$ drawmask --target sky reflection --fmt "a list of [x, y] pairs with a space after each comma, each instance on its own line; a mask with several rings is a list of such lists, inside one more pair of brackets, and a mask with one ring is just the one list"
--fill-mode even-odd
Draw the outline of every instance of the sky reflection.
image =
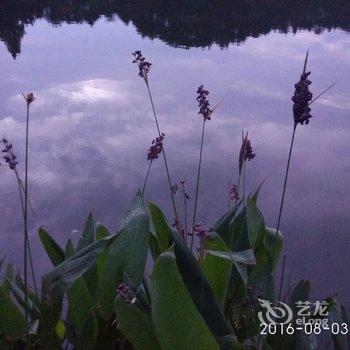
[[[286, 238], [287, 272], [293, 272], [293, 278], [310, 278], [324, 295], [338, 292], [348, 304], [350, 249], [349, 185], [350, 73], [350, 35], [340, 31], [317, 34], [301, 31], [295, 35], [274, 33], [255, 39], [248, 39], [243, 46], [231, 46], [224, 50], [219, 48], [182, 50], [169, 47], [158, 40], [141, 39], [132, 25], [127, 26], [119, 21], [112, 23], [100, 19], [93, 28], [86, 25], [63, 25], [55, 29], [41, 20], [28, 29], [22, 44], [22, 53], [14, 61], [4, 46], [0, 45], [1, 70], [0, 75], [0, 134], [5, 133], [11, 140], [23, 166], [25, 104], [21, 92], [33, 92], [38, 99], [32, 104], [30, 179], [31, 200], [37, 214], [31, 221], [31, 236], [34, 241], [35, 263], [45, 270], [48, 264], [37, 238], [37, 228], [43, 224], [61, 244], [76, 229], [81, 229], [89, 211], [115, 232], [120, 218], [138, 187], [142, 185], [147, 165], [147, 149], [156, 132], [143, 81], [137, 75], [137, 67], [131, 64], [131, 52], [139, 48], [153, 64], [150, 79], [162, 130], [166, 133], [166, 145], [173, 181], [186, 179], [191, 196], [193, 194], [201, 121], [196, 113], [195, 90], [201, 82], [211, 91], [210, 99], [214, 105], [230, 87], [230, 91], [217, 113], [208, 124], [204, 154], [204, 164], [198, 212], [198, 218], [209, 226], [227, 206], [227, 183], [237, 176], [237, 155], [240, 145], [241, 129], [248, 130], [254, 146], [259, 146], [256, 158], [248, 166], [248, 188], [253, 191], [263, 179], [267, 178], [261, 194], [260, 204], [269, 226], [275, 226], [282, 185], [282, 179], [292, 130], [291, 97], [302, 67], [305, 52], [309, 47], [312, 91], [316, 95], [335, 81], [337, 86], [314, 104], [310, 125], [298, 128], [284, 215], [281, 228]], [[5, 253], [19, 265], [22, 237], [16, 183], [11, 173], [1, 166], [0, 207], [2, 218], [0, 225], [0, 255]], [[148, 192], [149, 199], [154, 200], [171, 215], [170, 201], [162, 162], [158, 161], [152, 169]]]

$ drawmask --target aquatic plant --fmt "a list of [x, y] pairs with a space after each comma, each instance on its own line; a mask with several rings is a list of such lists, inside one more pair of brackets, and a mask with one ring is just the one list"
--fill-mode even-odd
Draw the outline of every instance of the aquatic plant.
[[29, 152], [28, 154], [29, 146], [29, 128], [30, 106], [35, 100], [33, 93], [29, 93], [26, 95], [22, 94], [26, 102], [26, 120], [25, 143], [25, 159], [24, 182], [22, 181], [17, 168], [18, 163], [17, 158], [13, 152], [13, 147], [6, 137], [3, 137], [1, 141], [4, 147], [2, 151], [4, 160], [9, 167], [15, 174], [19, 190], [19, 194], [21, 203], [21, 208], [24, 224], [24, 238], [23, 257], [24, 289], [25, 303], [26, 307], [24, 308], [26, 323], [26, 348], [30, 349], [29, 324], [29, 316], [28, 311], [29, 307], [28, 290], [28, 262], [29, 262], [31, 270], [33, 282], [36, 294], [38, 296], [38, 290], [37, 288], [30, 243], [28, 232], [28, 208], [31, 207], [28, 195], [28, 174]]
[[199, 191], [199, 186], [201, 170], [204, 142], [205, 126], [207, 121], [211, 120], [211, 115], [213, 111], [210, 107], [210, 104], [207, 97], [209, 95], [209, 91], [204, 89], [204, 85], [200, 85], [197, 90], [197, 96], [196, 100], [197, 100], [199, 109], [198, 114], [202, 116], [202, 125], [200, 146], [198, 166], [196, 183], [196, 187], [194, 201], [194, 207], [192, 225], [191, 246], [191, 250], [193, 249], [194, 237], [194, 232], [196, 221], [197, 207]]
[[[151, 105], [155, 123], [159, 138], [163, 137], [161, 132], [158, 119], [154, 103], [150, 88], [148, 76], [152, 63], [148, 62], [142, 54], [139, 49], [132, 54], [134, 58], [133, 63], [137, 64], [139, 71], [139, 76], [144, 80], [147, 90]], [[168, 184], [170, 192], [175, 219], [178, 221], [178, 216], [174, 196], [172, 190], [172, 183], [168, 164], [164, 147], [162, 152], [164, 161]]]
[[[311, 72], [307, 72], [307, 68], [309, 53], [309, 51], [307, 51], [302, 72], [299, 81], [295, 85], [295, 90], [291, 99], [293, 102], [293, 127], [286, 168], [281, 199], [280, 204], [276, 229], [276, 237], [278, 234], [280, 227], [285, 199], [287, 184], [291, 162], [292, 153], [293, 149], [296, 132], [298, 125], [308, 125], [311, 117], [312, 118], [310, 105], [331, 88], [336, 84], [333, 84], [316, 97], [313, 100], [313, 95], [310, 91], [311, 80], [309, 78]], [[282, 268], [280, 286], [279, 295], [281, 295], [283, 284], [284, 268]]]
[[[316, 349], [315, 339], [303, 331], [290, 333], [261, 335], [261, 316], [269, 313], [263, 308], [276, 302], [275, 275], [283, 245], [283, 236], [279, 229], [268, 228], [258, 205], [260, 186], [243, 200], [239, 200], [239, 185], [230, 184], [229, 199], [236, 203], [208, 228], [195, 221], [191, 229], [191, 241], [187, 245], [179, 217], [175, 216], [175, 225], [170, 225], [164, 213], [155, 203], [145, 201], [144, 194], [148, 173], [142, 191], [138, 190], [115, 235], [100, 223], [95, 223], [90, 213], [76, 245], [69, 239], [63, 248], [42, 226], [38, 232], [41, 243], [53, 265], [52, 270], [42, 277], [40, 293], [36, 294], [7, 259], [0, 259], [0, 268], [4, 266], [5, 274], [0, 285], [0, 349], [58, 350], [71, 348], [79, 350], [107, 349], [172, 350], [286, 349]], [[308, 302], [310, 295], [310, 282], [302, 280], [287, 291], [283, 301], [292, 310], [299, 301]], [[256, 156], [247, 132], [243, 137], [239, 157], [239, 175], [244, 176], [244, 166]], [[322, 300], [331, 319], [338, 323], [347, 322], [346, 312], [334, 297]], [[307, 96], [307, 104], [298, 95], [296, 111], [298, 124], [309, 120], [309, 108], [311, 101], [307, 87], [298, 85], [298, 92]], [[198, 90], [199, 113], [203, 118], [203, 125], [209, 120], [213, 111], [207, 99], [208, 92], [202, 86]], [[147, 156], [150, 164], [164, 152], [164, 133], [153, 140]], [[18, 168], [10, 141], [3, 139], [5, 163], [14, 171]], [[183, 179], [178, 185], [169, 183], [172, 195], [182, 192], [185, 209], [185, 228], [187, 233], [186, 207], [189, 196]], [[349, 349], [349, 340], [345, 334], [334, 334], [335, 349]], [[148, 74], [150, 66], [137, 53], [136, 58], [142, 78]], [[29, 104], [27, 98], [26, 158], [26, 177], [28, 176]], [[198, 187], [204, 136], [203, 128], [197, 183], [196, 202], [198, 198]], [[193, 249], [193, 236], [197, 237], [199, 243], [197, 251]], [[290, 324], [294, 328], [297, 320], [291, 317]], [[28, 190], [26, 178], [23, 192]], [[301, 81], [308, 85], [306, 79], [304, 74]], [[311, 316], [306, 318], [307, 323], [313, 320]]]

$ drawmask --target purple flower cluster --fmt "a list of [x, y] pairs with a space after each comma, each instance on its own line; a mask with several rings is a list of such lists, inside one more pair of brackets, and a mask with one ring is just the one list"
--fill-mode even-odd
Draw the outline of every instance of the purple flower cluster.
[[197, 251], [201, 254], [203, 254], [205, 246], [205, 241], [208, 240], [212, 240], [213, 237], [211, 232], [212, 232], [211, 228], [210, 230], [205, 229], [203, 225], [201, 223], [197, 223], [194, 227], [193, 230], [193, 234], [197, 236], [199, 239], [199, 246], [197, 249]]
[[147, 158], [147, 159], [152, 161], [158, 158], [161, 153], [163, 149], [163, 142], [165, 135], [163, 132], [161, 135], [153, 140], [151, 146], [148, 151]]
[[233, 184], [230, 184], [229, 187], [229, 200], [231, 201], [235, 201], [240, 199], [238, 191], [238, 189], [237, 185]]
[[212, 239], [212, 237], [211, 230], [209, 230], [205, 229], [203, 225], [201, 223], [197, 223], [194, 227], [193, 230], [193, 234], [197, 236], [202, 240], [207, 239]]
[[308, 125], [309, 119], [313, 116], [310, 114], [311, 110], [308, 104], [312, 101], [313, 95], [309, 90], [309, 86], [311, 85], [311, 81], [308, 78], [311, 72], [307, 72], [302, 74], [298, 83], [295, 84], [295, 91], [292, 100], [294, 102], [293, 107], [293, 115], [295, 124], [296, 126], [299, 122], [302, 126], [304, 123]]
[[139, 76], [145, 80], [147, 83], [147, 76], [150, 70], [152, 63], [146, 61], [142, 54], [140, 50], [138, 50], [132, 53], [132, 54], [134, 57], [133, 63], [135, 63], [138, 65], [139, 71]]
[[125, 283], [121, 283], [118, 287], [116, 292], [118, 296], [119, 296], [125, 300], [130, 303], [134, 303], [136, 301], [134, 293], [131, 290]]
[[212, 111], [209, 107], [210, 105], [209, 100], [208, 102], [207, 97], [209, 93], [209, 91], [205, 90], [203, 85], [200, 85], [197, 90], [197, 93], [198, 95], [196, 99], [198, 103], [199, 110], [198, 114], [200, 114], [203, 116], [204, 120], [210, 120]]
[[10, 168], [11, 170], [15, 170], [18, 163], [17, 161], [17, 157], [14, 154], [12, 150], [12, 145], [8, 140], [7, 138], [3, 137], [0, 141], [0, 143], [2, 143], [4, 148], [3, 148], [1, 152], [3, 153], [3, 158]]

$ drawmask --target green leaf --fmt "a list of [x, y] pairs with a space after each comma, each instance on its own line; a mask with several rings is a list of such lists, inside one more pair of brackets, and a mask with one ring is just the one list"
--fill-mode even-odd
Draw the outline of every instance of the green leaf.
[[247, 230], [250, 243], [251, 246], [254, 250], [258, 248], [262, 241], [265, 235], [265, 224], [263, 216], [251, 197], [248, 197], [246, 206], [247, 224]]
[[266, 179], [262, 181], [260, 185], [259, 185], [257, 189], [250, 197], [253, 203], [256, 205], [257, 201], [261, 188], [266, 180]]
[[217, 251], [209, 250], [208, 249], [207, 253], [233, 262], [237, 262], [249, 265], [255, 265], [256, 263], [255, 257], [253, 251], [250, 249], [242, 251], [238, 252]]
[[56, 327], [61, 317], [63, 303], [63, 299], [64, 293], [59, 285], [53, 285], [49, 279], [44, 276], [42, 280], [42, 288], [41, 295], [40, 312], [41, 316], [39, 322], [38, 330], [37, 332], [40, 343], [45, 344], [44, 350], [52, 350], [61, 349], [61, 345], [62, 341], [58, 335], [56, 331]]
[[139, 191], [133, 201], [130, 208], [126, 214], [122, 224], [122, 228], [115, 241], [109, 248], [105, 259], [104, 270], [101, 274], [99, 281], [99, 288], [98, 293], [101, 304], [101, 317], [108, 318], [113, 311], [113, 304], [115, 297], [115, 292], [116, 288], [123, 280], [123, 274], [127, 275], [128, 277], [135, 286], [139, 286], [142, 281], [148, 253], [149, 231], [149, 218], [147, 209], [142, 196]]
[[114, 302], [114, 307], [118, 324], [118, 326], [126, 337], [133, 345], [136, 349], [141, 350], [154, 350], [161, 349], [158, 341], [152, 321], [151, 317], [143, 312], [135, 305], [127, 302], [123, 299], [119, 297], [117, 297]]
[[155, 328], [162, 350], [186, 350], [203, 349], [210, 350], [219, 349], [219, 345], [203, 320], [192, 300], [178, 270], [174, 254], [172, 251], [167, 251], [160, 255], [155, 264], [152, 276], [152, 317]]
[[[78, 251], [92, 244], [96, 241], [95, 236], [95, 231], [93, 218], [91, 213], [90, 213], [85, 223], [84, 229], [82, 234], [77, 244], [76, 251]], [[84, 276], [86, 283], [91, 295], [95, 295], [97, 287], [98, 279], [98, 275], [97, 268], [95, 264], [94, 264], [85, 272]]]
[[154, 233], [151, 232], [149, 238], [149, 247], [153, 260], [156, 261], [156, 260], [160, 254], [161, 253], [160, 250], [159, 246], [158, 241]]
[[105, 226], [98, 222], [96, 225], [96, 240], [98, 240], [106, 237], [110, 235], [110, 234], [108, 230]]
[[[24, 290], [21, 289], [17, 284], [12, 281], [8, 280], [6, 280], [7, 286], [8, 284], [10, 291], [11, 289], [12, 294], [17, 302], [22, 308], [22, 309], [24, 313], [26, 303]], [[38, 319], [40, 316], [40, 312], [38, 307], [33, 301], [29, 294], [28, 297], [28, 313], [33, 320]]]
[[242, 210], [236, 217], [234, 222], [232, 239], [230, 249], [231, 247], [231, 251], [239, 251], [246, 250], [252, 248], [251, 245], [248, 231], [247, 218], [247, 206], [242, 209]]
[[4, 337], [10, 341], [13, 341], [18, 339], [25, 333], [26, 329], [26, 323], [25, 319], [23, 315], [11, 300], [8, 294], [4, 290], [0, 284], [0, 332]]
[[[214, 292], [216, 298], [223, 311], [227, 295], [230, 278], [231, 271], [232, 267], [232, 262], [218, 257], [210, 254], [206, 254], [203, 264], [203, 270]], [[205, 245], [205, 250], [213, 250], [217, 251], [228, 252], [229, 249], [221, 237], [217, 234], [213, 232], [213, 238], [210, 240], [206, 240]]]
[[84, 229], [82, 234], [78, 242], [76, 249], [76, 251], [78, 251], [90, 245], [95, 242], [95, 238], [94, 225], [93, 220], [92, 213], [90, 213], [86, 221]]
[[75, 282], [67, 292], [68, 300], [68, 314], [71, 322], [77, 335], [82, 331], [84, 321], [86, 316], [94, 304], [94, 302], [87, 286], [85, 279], [81, 277]]
[[6, 279], [13, 281], [15, 277], [16, 273], [17, 272], [15, 267], [11, 264], [8, 261], [6, 265], [6, 270], [5, 275]]
[[241, 204], [241, 200], [236, 206], [231, 209], [226, 213], [215, 223], [214, 227], [214, 231], [220, 235], [226, 244], [230, 247], [231, 247], [233, 236], [233, 223], [237, 212]]
[[265, 236], [263, 240], [265, 247], [270, 256], [273, 268], [275, 268], [279, 259], [280, 254], [282, 250], [283, 244], [283, 236], [281, 232], [279, 231], [277, 236], [276, 233], [277, 233], [276, 229], [270, 228], [266, 228], [266, 231]]
[[94, 305], [88, 312], [85, 316], [83, 322], [81, 331], [78, 333], [76, 350], [90, 350], [95, 349], [95, 345], [98, 335], [98, 330], [97, 319], [95, 311], [96, 305]]
[[63, 250], [59, 245], [48, 233], [42, 226], [40, 229], [39, 227], [39, 234], [40, 240], [53, 265], [56, 266], [63, 262], [65, 259], [65, 253]]
[[216, 251], [208, 250], [207, 253], [214, 256], [230, 261], [234, 264], [236, 269], [245, 285], [246, 287], [248, 278], [246, 265], [255, 265], [256, 263], [255, 257], [253, 251], [250, 249], [238, 252], [222, 251]]
[[75, 252], [72, 256], [56, 267], [52, 271], [48, 273], [45, 277], [49, 282], [52, 287], [56, 287], [62, 290], [66, 290], [78, 279], [92, 266], [95, 264], [98, 256], [108, 245], [112, 244], [117, 237], [118, 236], [114, 235], [102, 239], [86, 247], [79, 251]]
[[68, 239], [66, 244], [65, 251], [65, 257], [67, 258], [71, 257], [74, 253], [75, 251], [74, 246], [71, 239]]
[[228, 325], [222, 312], [213, 290], [209, 282], [198, 264], [196, 259], [188, 247], [175, 231], [173, 231], [173, 237], [175, 244], [174, 248], [177, 266], [183, 281], [198, 311], [213, 334], [217, 338], [233, 335], [233, 331]]
[[148, 204], [148, 205], [151, 217], [155, 232], [159, 247], [160, 251], [160, 253], [164, 251], [169, 248], [169, 245], [172, 234], [172, 232], [163, 213], [162, 212], [155, 204], [151, 203]]

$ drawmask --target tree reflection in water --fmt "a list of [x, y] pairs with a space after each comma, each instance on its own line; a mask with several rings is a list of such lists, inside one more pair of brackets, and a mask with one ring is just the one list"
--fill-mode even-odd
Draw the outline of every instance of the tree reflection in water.
[[102, 16], [112, 21], [117, 17], [126, 23], [133, 23], [139, 34], [152, 38], [158, 38], [170, 45], [176, 47], [207, 47], [213, 44], [225, 47], [231, 43], [242, 43], [249, 37], [257, 37], [275, 30], [286, 33], [290, 31], [295, 32], [299, 29], [312, 30], [316, 33], [337, 28], [350, 31], [350, 8], [348, 0], [238, 0], [234, 1], [214, 0], [164, 0], [160, 1], [150, 0], [102, 0], [98, 1], [90, 0], [71, 1], [67, 0], [2, 0], [0, 11], [0, 38], [6, 45], [9, 51], [14, 58], [21, 52], [21, 40], [25, 33], [25, 27], [39, 19], [44, 19], [55, 26], [64, 23], [88, 23], [92, 25]]

